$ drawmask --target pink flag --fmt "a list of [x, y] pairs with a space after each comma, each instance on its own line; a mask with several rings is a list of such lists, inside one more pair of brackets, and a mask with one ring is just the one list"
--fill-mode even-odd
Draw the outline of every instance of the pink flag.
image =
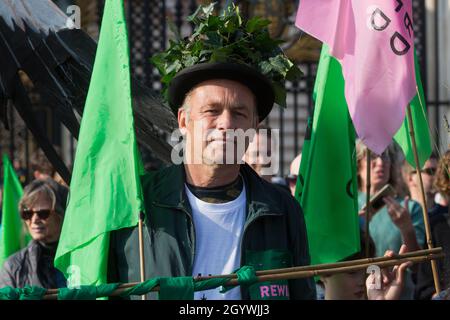
[[380, 155], [391, 142], [393, 137], [403, 123], [405, 116], [405, 108], [416, 94], [416, 85], [414, 67], [414, 39], [412, 17], [412, 0], [300, 0], [296, 21], [296, 26], [329, 45], [331, 54], [339, 60], [342, 66], [345, 83], [345, 95], [349, 109], [357, 134], [372, 151]]

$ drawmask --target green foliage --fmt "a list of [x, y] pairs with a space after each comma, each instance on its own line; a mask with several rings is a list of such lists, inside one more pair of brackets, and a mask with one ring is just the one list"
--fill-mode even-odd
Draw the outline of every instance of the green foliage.
[[167, 87], [174, 76], [180, 71], [195, 64], [210, 62], [230, 62], [248, 65], [258, 70], [272, 81], [275, 92], [275, 102], [284, 107], [286, 106], [285, 80], [294, 80], [299, 78], [302, 74], [296, 65], [291, 62], [279, 47], [280, 41], [270, 37], [267, 27], [271, 21], [258, 17], [254, 17], [247, 21], [243, 20], [238, 7], [232, 4], [226, 8], [222, 14], [218, 16], [213, 14], [216, 2], [206, 6], [200, 6], [187, 20], [195, 25], [193, 34], [188, 38], [182, 39], [178, 36], [176, 41], [171, 41], [168, 49], [161, 53], [154, 55], [151, 60], [161, 74], [164, 87], [163, 95], [167, 98]]

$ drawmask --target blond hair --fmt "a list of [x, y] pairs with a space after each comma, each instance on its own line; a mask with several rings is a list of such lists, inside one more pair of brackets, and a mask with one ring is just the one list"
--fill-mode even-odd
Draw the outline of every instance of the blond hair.
[[440, 194], [448, 200], [450, 200], [450, 150], [447, 150], [442, 156], [439, 161], [436, 173], [436, 177], [434, 185]]
[[[390, 158], [389, 179], [388, 183], [394, 188], [399, 196], [402, 197], [408, 194], [408, 189], [403, 179], [401, 172], [401, 164], [404, 158], [398, 147], [397, 143], [391, 143], [386, 150]], [[365, 191], [362, 185], [362, 179], [359, 172], [361, 167], [361, 162], [366, 160], [366, 156], [367, 148], [359, 138], [356, 142], [357, 171], [358, 191]]]

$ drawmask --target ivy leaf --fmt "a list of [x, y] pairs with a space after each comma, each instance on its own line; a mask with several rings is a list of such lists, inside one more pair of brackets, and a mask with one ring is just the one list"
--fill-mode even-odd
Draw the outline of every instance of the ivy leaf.
[[284, 86], [276, 82], [274, 82], [273, 85], [273, 87], [275, 95], [275, 103], [284, 108], [286, 108], [286, 90]]
[[217, 32], [208, 32], [206, 33], [207, 39], [205, 42], [207, 44], [211, 45], [215, 47], [220, 47], [223, 45], [222, 38]]
[[241, 27], [242, 25], [242, 18], [240, 14], [240, 10], [238, 6], [234, 6], [234, 2], [233, 5], [235, 8], [235, 13], [236, 11], [235, 18], [236, 16], [238, 26]]
[[168, 20], [167, 24], [168, 22], [169, 29], [174, 35], [177, 42], [181, 41], [181, 36], [178, 29], [175, 24], [172, 20]]
[[183, 64], [185, 67], [189, 67], [197, 63], [198, 59], [198, 57], [189, 55], [187, 57], [186, 55], [184, 59], [183, 60]]
[[212, 54], [213, 50], [202, 50], [199, 55], [201, 56], [199, 57], [203, 57], [210, 56]]
[[192, 35], [192, 36], [190, 37], [195, 38], [202, 34], [206, 28], [207, 27], [207, 23], [201, 22], [198, 26], [195, 31]]
[[165, 63], [165, 59], [163, 58], [164, 54], [155, 54], [154, 56], [150, 58], [150, 62], [157, 68], [160, 73], [165, 73], [165, 69], [164, 67]]
[[183, 67], [180, 61], [178, 60], [176, 60], [173, 62], [167, 67], [166, 72], [168, 74], [173, 72], [177, 72], [183, 68]]
[[299, 69], [297, 65], [293, 64], [286, 74], [286, 80], [292, 81], [296, 81], [300, 79], [303, 75], [303, 72]]
[[264, 19], [257, 17], [252, 17], [246, 24], [246, 31], [249, 33], [253, 33], [257, 31], [259, 31], [271, 24], [271, 21], [266, 19]]
[[228, 57], [231, 53], [231, 49], [226, 47], [222, 47], [215, 50], [213, 52], [210, 59], [210, 62], [226, 62]]
[[286, 77], [286, 74], [293, 64], [286, 58], [280, 55], [278, 55], [275, 57], [268, 58], [271, 65], [271, 69], [275, 72], [282, 75], [284, 77]]
[[199, 15], [203, 8], [203, 6], [199, 6], [194, 13], [186, 18], [188, 22], [190, 22], [195, 23], [197, 20]]
[[266, 74], [266, 75], [271, 73], [272, 69], [272, 66], [270, 62], [265, 60], [264, 60], [260, 62], [258, 66], [259, 66], [259, 71], [260, 69], [261, 73]]
[[272, 82], [276, 98], [275, 102], [281, 106], [285, 106], [286, 92], [284, 85], [285, 80], [294, 80], [301, 76], [301, 70], [289, 60], [279, 46], [283, 41], [271, 38], [267, 28], [271, 21], [256, 16], [244, 23], [239, 8], [232, 3], [225, 8], [219, 16], [214, 15], [215, 3], [204, 6], [199, 6], [195, 12], [187, 18], [194, 24], [193, 34], [188, 38], [182, 39], [175, 31], [176, 41], [169, 40], [169, 48], [163, 53], [154, 55], [149, 61], [156, 67], [162, 76], [163, 92], [166, 97], [168, 84], [179, 71], [183, 69], [199, 63], [210, 62], [230, 62], [248, 65], [257, 69]]
[[217, 3], [218, 2], [214, 2], [208, 5], [209, 6], [200, 5], [193, 14], [187, 17], [187, 21], [196, 24], [198, 24], [199, 21], [208, 17], [213, 13], [214, 7]]
[[203, 42], [199, 41], [197, 41], [193, 43], [191, 48], [190, 49], [190, 53], [194, 56], [200, 56], [203, 48]]
[[237, 19], [231, 18], [229, 20], [225, 22], [225, 30], [227, 33], [231, 33], [235, 32], [238, 28], [239, 27], [239, 23]]
[[210, 31], [215, 31], [219, 28], [221, 21], [219, 17], [217, 16], [210, 15], [208, 18], [208, 22], [207, 23]]
[[171, 83], [170, 82], [175, 75], [175, 73], [170, 73], [172, 74], [167, 74], [163, 77], [161, 78], [161, 82], [165, 84]]
[[206, 16], [204, 17], [208, 17], [213, 13], [215, 5], [218, 3], [216, 2], [214, 2], [212, 3], [207, 6], [202, 8], [203, 14]]
[[271, 38], [269, 33], [264, 28], [262, 31], [255, 36], [255, 42], [259, 50], [263, 52], [272, 53], [276, 49], [278, 49], [279, 42]]

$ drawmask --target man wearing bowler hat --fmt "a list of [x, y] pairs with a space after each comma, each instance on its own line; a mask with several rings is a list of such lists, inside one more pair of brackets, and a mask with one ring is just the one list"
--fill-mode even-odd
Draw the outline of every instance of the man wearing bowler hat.
[[[253, 266], [256, 270], [284, 268], [310, 264], [306, 230], [302, 209], [292, 196], [260, 178], [248, 165], [240, 161], [248, 143], [244, 143], [244, 148], [238, 147], [242, 135], [232, 133], [252, 131], [269, 114], [276, 99], [276, 92], [272, 79], [250, 63], [241, 63], [246, 59], [232, 59], [234, 52], [227, 61], [201, 57], [189, 66], [182, 66], [168, 82], [167, 95], [169, 104], [177, 116], [179, 129], [184, 138], [183, 162], [154, 172], [147, 172], [142, 178], [146, 215], [144, 231], [145, 278], [228, 274], [245, 265]], [[222, 300], [259, 299], [315, 299], [315, 286], [311, 278], [257, 283], [250, 286], [239, 286], [225, 292], [215, 289], [195, 292], [194, 299]], [[138, 231], [136, 227], [120, 230], [112, 233], [110, 242], [109, 281], [131, 282], [140, 281]], [[240, 28], [248, 33], [255, 30], [239, 20], [234, 20], [239, 22], [233, 32], [239, 33]], [[192, 36], [185, 44], [189, 49], [198, 46]], [[242, 43], [238, 37], [230, 44]], [[156, 294], [149, 294], [148, 298], [156, 298]], [[229, 15], [240, 14], [230, 10]]]

